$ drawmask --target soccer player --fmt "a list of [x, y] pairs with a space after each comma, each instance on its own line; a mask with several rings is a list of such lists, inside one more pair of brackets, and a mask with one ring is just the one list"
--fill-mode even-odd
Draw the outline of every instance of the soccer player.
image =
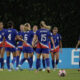
[[[58, 34], [58, 28], [56, 27], [54, 27], [52, 31], [52, 36], [54, 41], [55, 47], [55, 49], [53, 49], [53, 44], [51, 42], [51, 49], [52, 61], [52, 65], [53, 69], [56, 68], [59, 61], [59, 48], [61, 48], [61, 54], [62, 52], [62, 45], [61, 36], [62, 35]], [[56, 59], [56, 64], [55, 61], [55, 57]]]
[[3, 71], [4, 65], [4, 55], [5, 47], [4, 49], [5, 45], [4, 47], [5, 40], [4, 39], [5, 29], [3, 29], [3, 22], [0, 22], [0, 57], [1, 55], [0, 59], [1, 67], [0, 71]]
[[20, 70], [22, 70], [21, 65], [25, 62], [23, 61], [28, 60], [29, 65], [29, 69], [32, 70], [33, 60], [33, 53], [32, 42], [34, 34], [32, 30], [31, 31], [31, 27], [29, 23], [25, 23], [23, 37], [23, 41], [24, 39], [25, 43], [23, 43], [23, 49], [24, 57], [21, 61], [19, 67]]
[[[43, 70], [44, 72], [46, 67], [45, 62], [45, 58], [43, 56], [42, 61], [43, 66]], [[44, 27], [49, 30], [51, 29], [51, 26], [47, 26], [45, 23], [46, 26]], [[49, 52], [51, 48], [50, 39], [50, 37], [48, 40], [49, 40]]]
[[[49, 73], [50, 72], [50, 68], [48, 67], [50, 67], [49, 56], [49, 47], [48, 42], [49, 44], [48, 39], [49, 38], [50, 38], [53, 44], [54, 45], [54, 43], [53, 38], [52, 38], [50, 33], [49, 30], [45, 29], [45, 26], [43, 21], [41, 21], [40, 24], [41, 29], [37, 30], [36, 35], [35, 34], [33, 40], [32, 44], [34, 47], [35, 43], [34, 45], [36, 38], [38, 40], [37, 49], [36, 48], [37, 55], [36, 68], [37, 69], [36, 72], [38, 72], [40, 67], [40, 59], [41, 53], [43, 57], [44, 56], [46, 62], [47, 68], [47, 72]], [[53, 45], [53, 49], [54, 47]]]
[[[19, 61], [20, 55], [22, 51], [23, 47], [23, 42], [22, 41], [18, 41], [17, 44], [17, 53], [16, 57], [17, 55], [16, 60], [16, 70], [18, 70]], [[22, 23], [20, 26], [20, 32], [19, 30], [18, 34], [22, 39], [22, 35], [24, 31], [24, 25]]]
[[[21, 41], [25, 41], [21, 39], [18, 35], [16, 29], [12, 29], [14, 28], [14, 25], [12, 21], [9, 21], [8, 23], [8, 27], [10, 27], [6, 30], [5, 35], [5, 40], [6, 38], [5, 44], [7, 56], [7, 63], [8, 71], [11, 71], [10, 66], [10, 54], [12, 51], [13, 54], [13, 58], [12, 63], [13, 65], [16, 60], [16, 40], [14, 39], [17, 39]], [[11, 66], [13, 66], [12, 64]]]
[[[34, 24], [33, 29], [34, 35], [38, 29], [38, 27], [39, 26], [35, 25]], [[36, 50], [37, 44], [37, 40], [35, 41], [35, 45], [33, 49], [35, 52]]]
[[[76, 46], [76, 51], [77, 49], [80, 44], [80, 37], [79, 35], [79, 39]], [[80, 50], [79, 53], [79, 67], [78, 71], [80, 71]]]

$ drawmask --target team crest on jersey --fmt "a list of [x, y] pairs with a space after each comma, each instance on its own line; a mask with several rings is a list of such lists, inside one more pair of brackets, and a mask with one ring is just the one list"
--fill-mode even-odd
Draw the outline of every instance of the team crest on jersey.
[[56, 38], [59, 39], [59, 37]]

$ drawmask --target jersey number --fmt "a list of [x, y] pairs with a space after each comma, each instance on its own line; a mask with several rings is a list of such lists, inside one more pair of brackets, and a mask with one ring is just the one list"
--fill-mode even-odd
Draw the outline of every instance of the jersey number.
[[9, 40], [11, 40], [11, 34], [9, 34], [8, 37]]
[[41, 41], [46, 41], [46, 34], [42, 34], [41, 37]]
[[24, 35], [24, 40], [27, 41], [27, 34]]

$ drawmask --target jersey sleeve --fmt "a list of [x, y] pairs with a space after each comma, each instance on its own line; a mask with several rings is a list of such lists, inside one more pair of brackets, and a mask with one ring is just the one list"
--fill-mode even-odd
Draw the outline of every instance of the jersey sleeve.
[[35, 34], [36, 35], [38, 36], [39, 32], [38, 29]]
[[32, 30], [31, 32], [32, 38], [34, 36], [34, 32]]
[[18, 35], [18, 31], [16, 30], [14, 30], [15, 37], [16, 36]]
[[60, 34], [59, 35], [59, 40], [62, 40], [62, 38]]
[[4, 36], [6, 39], [7, 35], [7, 30], [5, 30], [4, 32]]
[[52, 37], [52, 34], [49, 30], [48, 33], [48, 37]]

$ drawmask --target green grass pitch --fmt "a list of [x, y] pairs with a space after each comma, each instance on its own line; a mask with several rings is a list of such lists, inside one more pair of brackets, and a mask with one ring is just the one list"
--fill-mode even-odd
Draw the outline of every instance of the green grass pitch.
[[0, 72], [0, 80], [80, 80], [80, 72], [77, 71], [77, 69], [66, 69], [67, 75], [64, 77], [60, 77], [58, 76], [58, 72], [59, 70], [54, 71], [52, 70], [51, 69], [51, 73], [47, 73], [45, 70], [45, 72], [41, 71], [37, 73], [36, 74], [34, 69], [34, 71], [22, 70], [24, 71], [13, 71], [9, 72], [6, 70], [5, 70], [2, 72]]

